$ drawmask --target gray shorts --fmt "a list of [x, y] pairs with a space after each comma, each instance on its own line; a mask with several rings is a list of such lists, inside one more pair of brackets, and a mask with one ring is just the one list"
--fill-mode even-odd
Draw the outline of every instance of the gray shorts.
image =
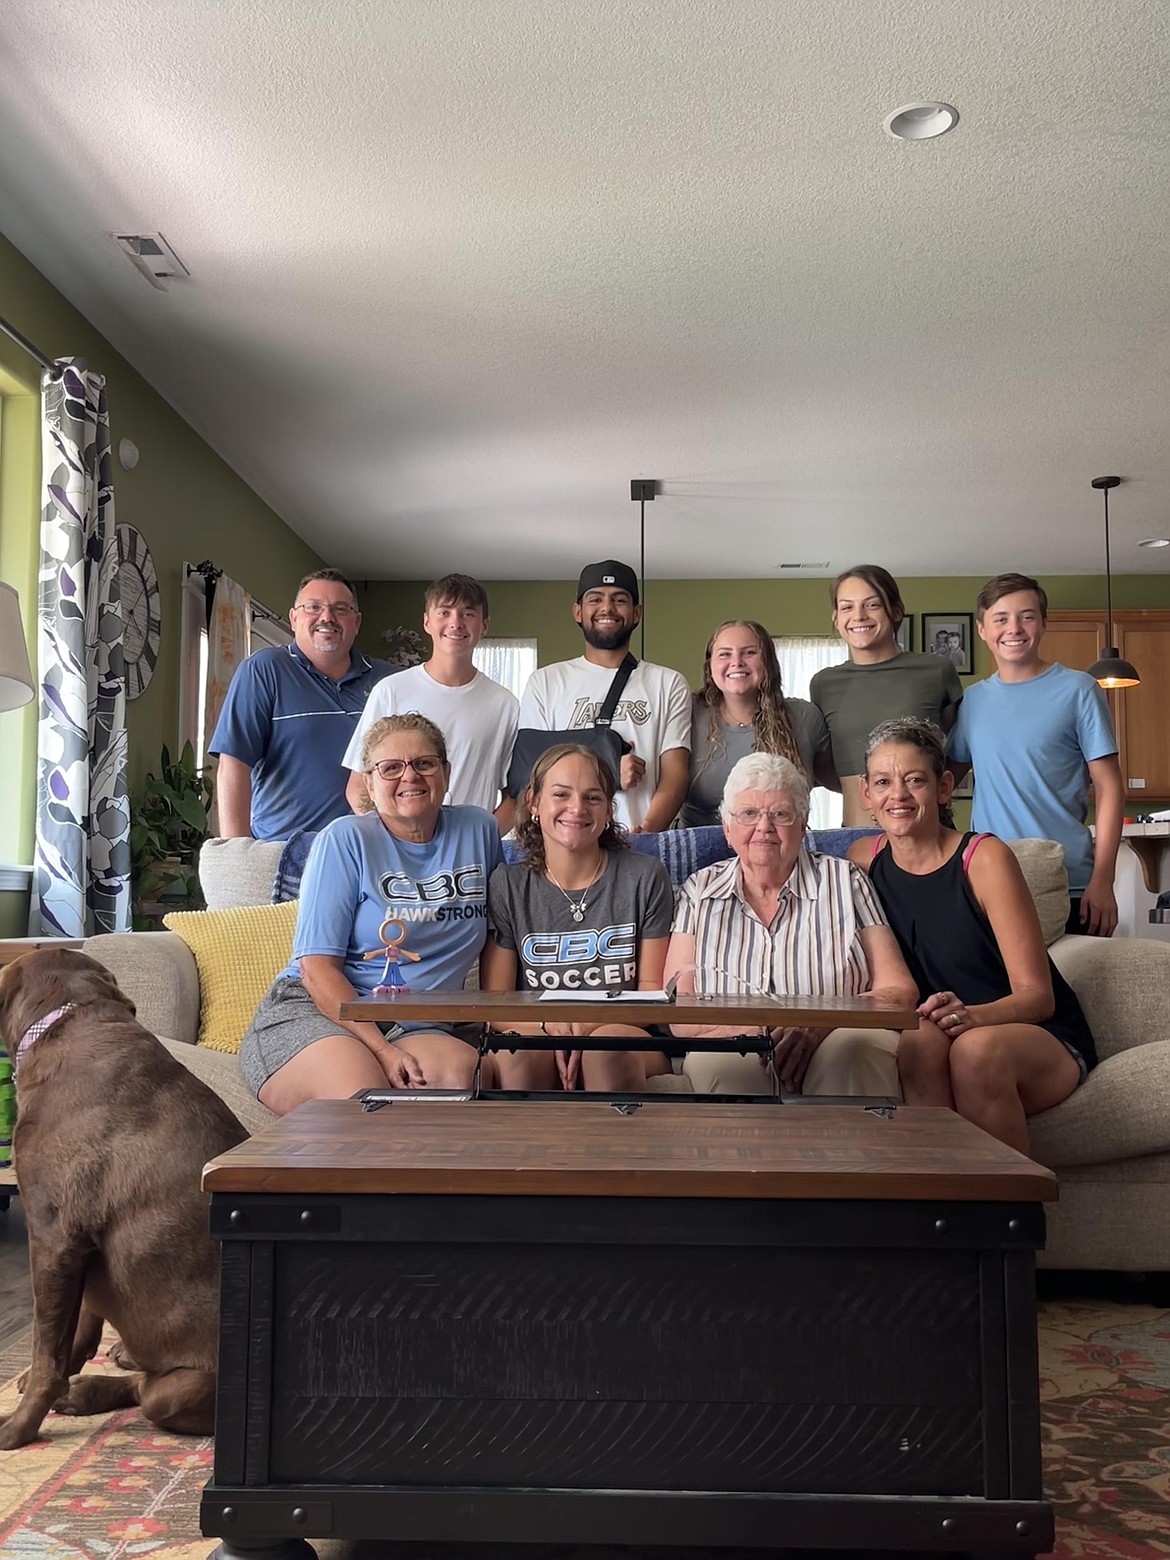
[[[345, 1031], [338, 1021], [324, 1017], [298, 977], [277, 979], [263, 998], [241, 1043], [239, 1058], [245, 1081], [255, 1095], [279, 1069], [315, 1042]], [[445, 1033], [470, 1042], [467, 1031], [475, 1026], [417, 1022], [406, 1024], [379, 1024], [383, 1034], [392, 1041], [412, 1032]]]

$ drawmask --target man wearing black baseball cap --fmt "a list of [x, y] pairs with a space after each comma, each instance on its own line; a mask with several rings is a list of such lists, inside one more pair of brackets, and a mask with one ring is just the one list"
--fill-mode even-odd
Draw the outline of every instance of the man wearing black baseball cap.
[[[521, 704], [520, 727], [547, 730], [581, 729], [595, 724], [614, 676], [625, 659], [633, 632], [642, 617], [637, 574], [627, 563], [609, 559], [587, 565], [580, 573], [573, 615], [585, 638], [584, 656], [537, 669], [530, 679]], [[689, 778], [691, 699], [685, 679], [676, 670], [640, 661], [629, 676], [614, 711], [611, 726], [632, 748], [621, 760], [621, 788], [615, 800], [615, 817], [635, 832], [656, 832], [669, 828], [686, 794]]]

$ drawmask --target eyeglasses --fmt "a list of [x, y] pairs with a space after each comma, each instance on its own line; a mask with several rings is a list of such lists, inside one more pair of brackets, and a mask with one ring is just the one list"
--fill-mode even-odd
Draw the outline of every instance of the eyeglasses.
[[359, 615], [356, 606], [341, 604], [328, 603], [315, 600], [310, 600], [296, 605], [294, 609], [302, 612], [311, 617], [320, 617], [329, 613], [339, 620]]
[[730, 817], [737, 824], [746, 828], [756, 827], [765, 816], [775, 828], [789, 827], [798, 822], [798, 815], [790, 809], [780, 808], [765, 810], [753, 806], [730, 813]]
[[390, 759], [375, 762], [366, 773], [370, 774], [377, 773], [381, 779], [388, 781], [401, 777], [408, 766], [420, 778], [427, 778], [439, 772], [442, 767], [442, 760], [436, 755], [423, 755], [415, 759]]

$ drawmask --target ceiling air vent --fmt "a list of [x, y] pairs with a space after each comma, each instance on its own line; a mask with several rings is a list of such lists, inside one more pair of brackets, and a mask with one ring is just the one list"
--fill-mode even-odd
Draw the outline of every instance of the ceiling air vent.
[[157, 289], [166, 291], [169, 279], [190, 277], [189, 271], [160, 233], [148, 234], [113, 234], [115, 241], [138, 271]]
[[823, 571], [829, 569], [830, 565], [827, 561], [822, 562], [781, 562], [777, 566], [780, 570], [791, 571], [801, 570], [806, 571]]

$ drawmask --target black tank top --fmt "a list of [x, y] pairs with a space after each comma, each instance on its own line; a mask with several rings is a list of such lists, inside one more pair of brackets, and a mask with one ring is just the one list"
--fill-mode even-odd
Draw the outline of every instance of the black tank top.
[[[935, 992], [951, 990], [967, 1005], [987, 1004], [1010, 995], [1010, 982], [995, 936], [970, 884], [964, 859], [974, 835], [969, 831], [947, 862], [930, 874], [910, 874], [897, 866], [888, 847], [883, 846], [871, 864], [871, 879], [913, 978], [918, 984], [921, 1001]], [[1037, 1025], [1077, 1050], [1091, 1070], [1097, 1061], [1093, 1038], [1077, 997], [1049, 957], [1048, 964], [1055, 1002], [1053, 1016]]]

